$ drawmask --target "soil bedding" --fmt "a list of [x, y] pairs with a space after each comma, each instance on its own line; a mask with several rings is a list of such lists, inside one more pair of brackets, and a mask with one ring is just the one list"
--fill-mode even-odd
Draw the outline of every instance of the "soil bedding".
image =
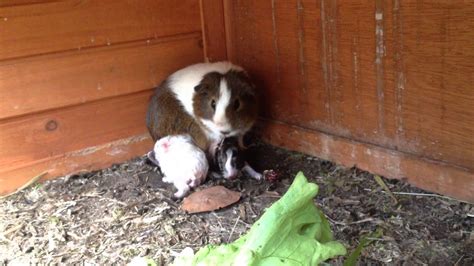
[[[303, 171], [310, 181], [320, 185], [320, 191], [315, 201], [329, 219], [336, 239], [342, 242], [350, 252], [356, 247], [363, 235], [381, 228], [382, 234], [363, 250], [360, 260], [361, 264], [424, 265], [474, 265], [474, 234], [472, 230], [474, 223], [474, 206], [417, 189], [401, 181], [383, 179], [398, 200], [397, 204], [374, 179], [373, 175], [354, 168], [346, 168], [309, 156], [277, 148], [261, 143], [250, 146], [251, 163], [257, 170], [274, 169], [282, 180], [274, 183], [257, 181], [244, 177], [233, 181], [208, 179], [201, 188], [220, 184], [232, 190], [242, 192], [243, 198], [231, 207], [210, 213], [188, 214], [179, 209], [180, 202], [172, 199], [173, 187], [162, 182], [159, 172], [142, 157], [99, 171], [63, 177], [36, 185], [0, 201], [0, 265], [11, 265], [19, 263], [44, 264], [58, 263], [127, 264], [136, 256], [146, 256], [153, 259], [160, 265], [166, 265], [173, 261], [173, 255], [186, 247], [196, 250], [209, 243], [218, 244], [233, 241], [246, 232], [267, 207], [283, 195], [298, 171]], [[344, 258], [335, 258], [328, 263], [341, 265]]]

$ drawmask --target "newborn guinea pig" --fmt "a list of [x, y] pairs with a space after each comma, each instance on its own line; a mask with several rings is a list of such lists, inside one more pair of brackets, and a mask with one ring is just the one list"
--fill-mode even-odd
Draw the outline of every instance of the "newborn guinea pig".
[[232, 179], [236, 178], [241, 171], [243, 171], [253, 178], [258, 180], [262, 179], [262, 174], [257, 172], [245, 161], [244, 154], [239, 148], [238, 138], [234, 137], [230, 137], [224, 139], [216, 148], [214, 160], [214, 169], [213, 173], [212, 173], [214, 177], [222, 177], [226, 179]]
[[209, 167], [205, 153], [194, 144], [191, 137], [188, 135], [175, 135], [161, 138], [156, 142], [153, 150], [147, 155], [151, 160], [159, 166], [163, 174], [163, 181], [169, 183], [173, 183], [177, 190], [178, 191], [173, 195], [178, 198], [182, 198], [189, 192], [190, 188], [196, 187], [205, 181]]

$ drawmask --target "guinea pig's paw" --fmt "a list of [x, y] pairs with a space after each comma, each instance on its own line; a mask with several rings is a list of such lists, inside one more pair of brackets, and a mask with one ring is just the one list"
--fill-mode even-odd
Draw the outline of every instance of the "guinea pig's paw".
[[154, 151], [149, 151], [151, 152], [148, 152], [146, 156], [147, 156], [145, 161], [147, 161], [153, 165], [155, 166], [159, 166], [159, 163], [156, 158]]
[[174, 192], [174, 197], [178, 198], [179, 199], [183, 198], [189, 191], [190, 189], [190, 187], [188, 186], [183, 187], [185, 186], [181, 187], [176, 188], [179, 190], [175, 193]]
[[263, 179], [263, 174], [256, 172], [252, 174], [251, 177], [255, 179], [260, 181], [261, 180]]
[[222, 179], [223, 177], [224, 176], [220, 173], [212, 171], [213, 172], [209, 172], [211, 173], [209, 174], [211, 178], [216, 179]]
[[257, 180], [261, 180], [263, 179], [263, 175], [260, 173], [256, 171], [246, 162], [245, 165], [242, 170], [251, 177]]
[[188, 183], [190, 187], [194, 188], [195, 187], [199, 185], [200, 183], [198, 179], [194, 177], [190, 179], [189, 178], [189, 183]]
[[162, 181], [168, 183], [173, 183], [173, 178], [171, 178], [167, 176], [163, 176]]
[[202, 184], [205, 180], [207, 176], [207, 174], [205, 175], [204, 176], [201, 172], [198, 176], [197, 174], [196, 177], [193, 177], [192, 180], [189, 185], [190, 187], [194, 188]]

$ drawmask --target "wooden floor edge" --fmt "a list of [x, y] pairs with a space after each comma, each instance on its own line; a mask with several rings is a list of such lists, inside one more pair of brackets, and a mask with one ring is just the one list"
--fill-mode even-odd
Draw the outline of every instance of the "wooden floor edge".
[[86, 172], [101, 169], [109, 166], [115, 163], [119, 163], [137, 156], [141, 156], [151, 149], [153, 144], [151, 139], [147, 133], [118, 140], [101, 145], [75, 151], [47, 159], [43, 159], [34, 164], [29, 165], [21, 168], [6, 171], [0, 173], [0, 195], [5, 195], [14, 191], [21, 186], [40, 173], [46, 171], [47, 173], [41, 180], [51, 179], [60, 176], [82, 172]]
[[305, 153], [349, 167], [356, 166], [363, 170], [389, 178], [402, 179], [417, 187], [430, 191], [443, 194], [461, 200], [474, 203], [474, 172], [443, 163], [427, 160], [400, 152], [325, 134], [320, 132], [293, 126], [283, 123], [266, 120], [262, 121], [261, 132], [263, 140], [270, 144]]

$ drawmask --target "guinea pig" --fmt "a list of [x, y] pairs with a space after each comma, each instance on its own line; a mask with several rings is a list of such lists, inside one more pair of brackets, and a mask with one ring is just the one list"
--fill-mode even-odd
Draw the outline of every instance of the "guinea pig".
[[172, 183], [176, 187], [177, 191], [174, 195], [177, 198], [181, 198], [187, 194], [190, 189], [199, 185], [204, 182], [207, 176], [209, 167], [205, 153], [193, 143], [192, 138], [188, 135], [176, 135], [172, 136], [167, 136], [160, 139], [155, 143], [153, 151], [148, 154], [148, 157], [159, 166], [163, 174], [163, 182]]
[[263, 175], [254, 170], [245, 160], [244, 152], [239, 148], [238, 141], [235, 137], [230, 137], [224, 139], [216, 148], [213, 164], [213, 170], [212, 175], [215, 177], [222, 177], [226, 179], [235, 179], [241, 171], [243, 171], [253, 178], [258, 180], [262, 179]]
[[240, 67], [227, 62], [219, 62], [215, 63], [203, 63], [192, 65], [175, 72], [159, 85], [149, 103], [146, 120], [148, 129], [154, 141], [164, 136], [171, 135], [189, 134], [200, 148], [205, 151], [214, 151], [218, 144], [226, 137], [236, 136], [239, 140], [239, 144], [243, 146], [242, 140], [245, 133], [249, 131], [256, 121], [258, 113], [256, 90], [247, 73]]

